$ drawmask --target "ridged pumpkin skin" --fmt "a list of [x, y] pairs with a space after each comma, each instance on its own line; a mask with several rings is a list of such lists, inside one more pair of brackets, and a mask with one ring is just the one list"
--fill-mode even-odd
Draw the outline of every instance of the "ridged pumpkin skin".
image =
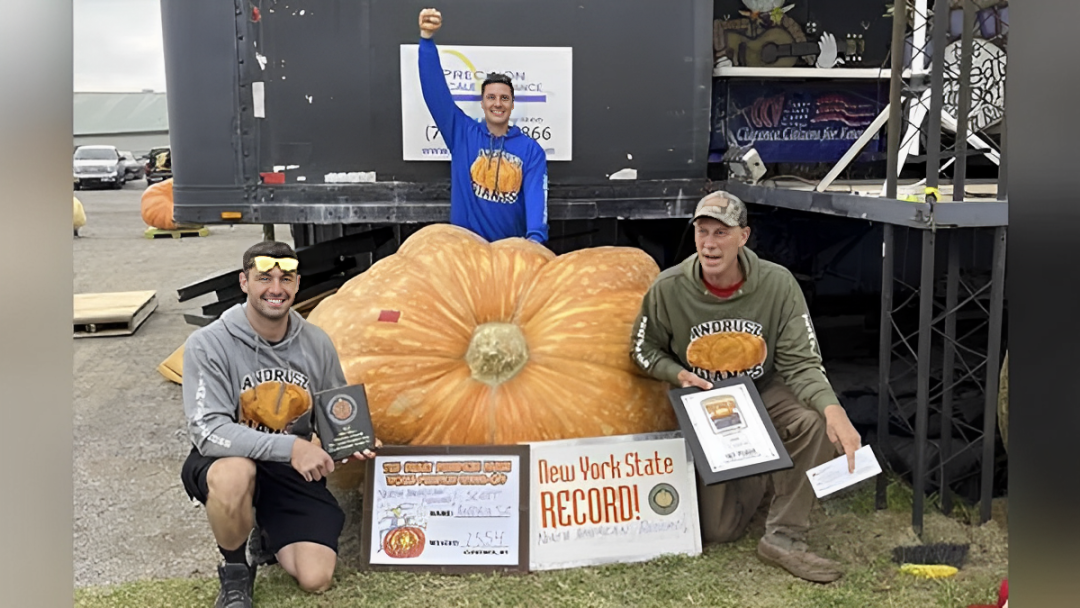
[[173, 230], [178, 228], [177, 224], [173, 220], [173, 186], [172, 179], [168, 179], [150, 186], [144, 191], [141, 200], [141, 215], [144, 222], [149, 226], [164, 230]]
[[432, 225], [417, 232], [392, 255], [351, 280], [312, 310], [307, 320], [327, 331], [336, 346], [349, 383], [365, 383], [375, 431], [384, 443], [402, 445], [489, 444], [654, 432], [678, 427], [667, 397], [668, 385], [642, 375], [629, 358], [632, 325], [644, 294], [660, 270], [652, 259], [639, 249], [603, 246], [557, 256], [544, 247], [517, 237], [489, 243], [470, 231], [447, 225]]

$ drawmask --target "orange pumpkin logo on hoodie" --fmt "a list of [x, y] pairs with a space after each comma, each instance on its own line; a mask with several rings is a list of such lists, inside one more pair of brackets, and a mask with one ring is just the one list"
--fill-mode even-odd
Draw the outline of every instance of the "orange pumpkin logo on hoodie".
[[240, 398], [240, 423], [263, 431], [280, 433], [288, 432], [289, 426], [312, 408], [312, 398], [307, 390], [295, 384], [279, 381], [266, 381], [242, 392]]

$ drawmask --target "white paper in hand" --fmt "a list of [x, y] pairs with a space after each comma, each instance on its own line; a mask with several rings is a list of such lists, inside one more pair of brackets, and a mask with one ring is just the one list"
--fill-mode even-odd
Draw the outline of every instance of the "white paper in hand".
[[826, 463], [807, 471], [807, 475], [817, 497], [821, 498], [881, 473], [881, 468], [874, 454], [869, 445], [865, 445], [855, 452], [855, 468], [854, 473], [849, 473], [846, 455], [842, 455]]

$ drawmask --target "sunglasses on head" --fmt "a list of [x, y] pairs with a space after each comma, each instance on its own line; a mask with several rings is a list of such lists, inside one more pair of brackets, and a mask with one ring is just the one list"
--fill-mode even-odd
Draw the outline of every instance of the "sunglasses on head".
[[274, 266], [278, 266], [283, 272], [293, 272], [297, 270], [298, 266], [298, 260], [294, 258], [278, 258], [266, 256], [257, 256], [253, 258], [254, 266], [259, 272], [269, 272]]

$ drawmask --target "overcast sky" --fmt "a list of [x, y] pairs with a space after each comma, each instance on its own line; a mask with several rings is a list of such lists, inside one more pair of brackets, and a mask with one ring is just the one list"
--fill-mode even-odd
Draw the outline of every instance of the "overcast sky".
[[165, 91], [165, 79], [160, 14], [160, 0], [73, 0], [73, 51], [74, 91], [140, 91], [144, 89]]

